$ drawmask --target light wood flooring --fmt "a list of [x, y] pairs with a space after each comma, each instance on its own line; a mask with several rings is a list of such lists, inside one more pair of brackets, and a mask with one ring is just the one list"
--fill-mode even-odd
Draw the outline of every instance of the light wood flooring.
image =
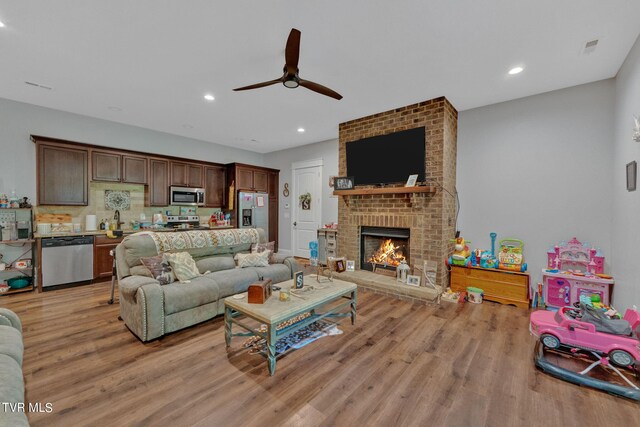
[[267, 426], [538, 426], [640, 426], [640, 406], [636, 403], [558, 380], [536, 370], [532, 360], [534, 340], [528, 333], [528, 310], [486, 302], [480, 305], [442, 303], [441, 307], [419, 305], [368, 292], [360, 292], [357, 324], [353, 327], [346, 318], [341, 324], [342, 335], [323, 338], [278, 360], [276, 375], [269, 377], [264, 359], [241, 348], [242, 338], [235, 337], [229, 352], [225, 349], [223, 318], [218, 318], [145, 344], [136, 339], [118, 319], [118, 304], [108, 305], [109, 282], [69, 289], [0, 297], [0, 304], [19, 313], [24, 325], [26, 401], [53, 404], [53, 413], [29, 413], [32, 426], [134, 425]]

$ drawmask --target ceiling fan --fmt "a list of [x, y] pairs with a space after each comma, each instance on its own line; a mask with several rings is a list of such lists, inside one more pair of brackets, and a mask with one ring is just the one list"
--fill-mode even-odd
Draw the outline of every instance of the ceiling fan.
[[304, 80], [299, 77], [298, 61], [299, 57], [300, 43], [301, 32], [293, 27], [288, 37], [285, 50], [285, 64], [283, 69], [284, 73], [282, 77], [277, 79], [251, 85], [234, 89], [234, 91], [238, 91], [254, 89], [269, 86], [274, 84], [281, 83], [288, 88], [296, 88], [300, 86], [324, 95], [340, 100], [342, 96], [333, 90], [314, 82], [308, 80]]

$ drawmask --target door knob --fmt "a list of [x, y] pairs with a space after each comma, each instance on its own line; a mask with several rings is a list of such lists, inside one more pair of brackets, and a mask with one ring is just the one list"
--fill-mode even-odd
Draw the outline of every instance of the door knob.
[[293, 224], [295, 226], [297, 226], [297, 222], [295, 220]]

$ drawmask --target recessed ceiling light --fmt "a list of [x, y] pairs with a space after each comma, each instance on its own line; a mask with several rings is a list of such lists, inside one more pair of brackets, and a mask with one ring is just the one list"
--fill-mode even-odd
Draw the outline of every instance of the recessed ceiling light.
[[513, 68], [508, 71], [508, 74], [513, 75], [521, 73], [523, 71], [523, 67], [518, 66]]
[[185, 129], [193, 129], [194, 127], [193, 125], [187, 124], [182, 124], [182, 127]]
[[5, 25], [1, 20], [0, 23], [0, 28], [5, 27]]
[[205, 100], [210, 101], [212, 101], [216, 98], [211, 94], [205, 94], [204, 97]]
[[301, 127], [296, 130], [300, 133], [304, 133], [305, 131], [305, 129]]
[[122, 108], [115, 106], [110, 106], [107, 108], [111, 111], [118, 112], [122, 111]]

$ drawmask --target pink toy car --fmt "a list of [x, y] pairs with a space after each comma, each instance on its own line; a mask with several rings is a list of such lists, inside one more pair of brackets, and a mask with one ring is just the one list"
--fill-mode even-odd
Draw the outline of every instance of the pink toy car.
[[624, 318], [630, 327], [631, 333], [627, 335], [619, 335], [596, 331], [596, 326], [592, 323], [588, 323], [574, 318], [567, 313], [574, 311], [571, 307], [563, 307], [556, 312], [541, 310], [533, 312], [530, 317], [530, 329], [533, 334], [538, 337], [544, 346], [553, 349], [558, 349], [561, 345], [595, 352], [604, 355], [608, 355], [611, 362], [622, 367], [629, 367], [640, 362], [640, 315], [637, 311], [628, 309], [625, 313]]

